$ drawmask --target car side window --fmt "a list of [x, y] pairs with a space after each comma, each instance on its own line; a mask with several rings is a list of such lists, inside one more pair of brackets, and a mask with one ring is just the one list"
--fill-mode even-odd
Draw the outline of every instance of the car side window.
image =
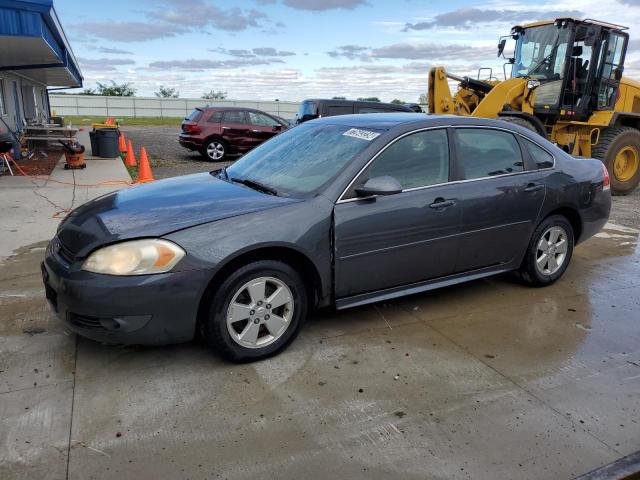
[[210, 123], [218, 123], [222, 120], [223, 112], [221, 111], [216, 111], [208, 118], [207, 122]]
[[522, 154], [518, 142], [513, 134], [495, 129], [471, 128], [456, 128], [456, 136], [457, 154], [464, 168], [466, 179], [474, 179], [514, 173], [524, 171], [524, 164]]
[[445, 129], [437, 129], [418, 132], [409, 135], [398, 140], [381, 153], [370, 165], [367, 172], [367, 178], [389, 175], [399, 181], [403, 189], [407, 189], [445, 183], [449, 180], [449, 156], [448, 137]]
[[224, 123], [230, 123], [243, 124], [247, 123], [244, 111], [225, 111], [223, 117]]
[[552, 155], [545, 150], [534, 143], [527, 140], [523, 140], [532, 159], [536, 165], [536, 168], [539, 169], [552, 168], [554, 165], [554, 159]]
[[251, 124], [258, 126], [273, 127], [280, 125], [276, 120], [263, 114], [255, 112], [248, 112]]
[[381, 108], [364, 107], [360, 107], [357, 109], [357, 113], [363, 114], [372, 113], [381, 113], [388, 112], [388, 110], [380, 109]]
[[351, 106], [343, 106], [331, 105], [327, 107], [326, 112], [326, 116], [335, 116], [339, 115], [352, 114], [353, 112], [353, 107]]

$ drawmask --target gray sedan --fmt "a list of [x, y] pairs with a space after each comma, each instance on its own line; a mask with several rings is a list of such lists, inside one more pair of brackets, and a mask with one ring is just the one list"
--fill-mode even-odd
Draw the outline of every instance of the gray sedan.
[[234, 361], [248, 361], [271, 355], [285, 348], [299, 332], [310, 308], [332, 306], [341, 309], [426, 291], [509, 271], [517, 272], [522, 281], [536, 287], [551, 285], [561, 277], [569, 265], [574, 246], [598, 232], [607, 221], [611, 205], [608, 174], [600, 161], [573, 158], [532, 132], [498, 120], [397, 113], [341, 116], [310, 121], [267, 141], [227, 169], [165, 180], [113, 193], [83, 205], [66, 217], [48, 248], [42, 267], [47, 296], [55, 310], [71, 330], [95, 340], [113, 343], [162, 344], [191, 340], [200, 334], [217, 352]]

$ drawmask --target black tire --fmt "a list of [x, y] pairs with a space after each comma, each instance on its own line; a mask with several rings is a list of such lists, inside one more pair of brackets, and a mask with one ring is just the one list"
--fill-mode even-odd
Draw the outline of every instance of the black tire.
[[[518, 272], [521, 279], [526, 283], [535, 287], [541, 287], [550, 285], [557, 281], [565, 272], [571, 260], [572, 255], [575, 242], [573, 229], [569, 221], [563, 215], [553, 215], [545, 219], [538, 225], [533, 234], [529, 243], [524, 259]], [[558, 270], [548, 274], [541, 272], [537, 265], [538, 253], [538, 245], [543, 235], [548, 232], [550, 228], [558, 226], [566, 233], [567, 248], [566, 253]], [[555, 249], [553, 253], [555, 257]]]
[[[250, 263], [240, 268], [227, 277], [216, 289], [211, 301], [207, 318], [204, 322], [202, 330], [207, 343], [225, 358], [235, 362], [244, 362], [258, 360], [274, 355], [288, 346], [298, 334], [307, 316], [308, 304], [308, 294], [307, 289], [299, 273], [288, 264], [273, 260], [264, 260]], [[227, 313], [231, 302], [239, 290], [248, 282], [262, 277], [272, 277], [282, 282], [288, 287], [293, 299], [293, 311], [288, 325], [282, 334], [274, 342], [262, 347], [248, 348], [240, 344], [232, 338], [227, 325]], [[259, 330], [266, 333], [268, 330]]]
[[[214, 162], [219, 162], [225, 159], [229, 152], [229, 146], [225, 141], [221, 139], [216, 138], [208, 141], [201, 150], [200, 153], [206, 160]], [[213, 146], [217, 146], [218, 148], [212, 149]], [[220, 153], [213, 153], [214, 150]]]
[[524, 118], [512, 116], [503, 116], [498, 118], [509, 123], [517, 125], [539, 134], [541, 134], [533, 123]]
[[640, 154], [640, 131], [632, 127], [611, 127], [602, 130], [598, 144], [592, 148], [592, 156], [601, 160], [605, 165], [609, 171], [611, 186], [611, 191], [613, 195], [626, 195], [633, 192], [638, 186], [640, 182], [640, 164], [636, 165], [636, 170], [632, 177], [621, 181], [616, 175], [614, 167], [614, 162], [619, 151], [626, 147], [632, 147]]

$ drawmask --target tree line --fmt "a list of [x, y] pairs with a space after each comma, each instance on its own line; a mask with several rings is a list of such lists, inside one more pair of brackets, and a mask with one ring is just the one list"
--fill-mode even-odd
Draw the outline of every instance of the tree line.
[[[86, 88], [79, 94], [83, 95], [112, 96], [130, 97], [134, 96], [137, 90], [129, 82], [121, 83], [117, 83], [113, 80], [108, 83], [97, 82], [96, 88]], [[154, 94], [159, 98], [180, 98], [180, 93], [176, 88], [160, 85], [158, 89]], [[227, 99], [227, 91], [213, 89], [203, 93], [200, 98], [207, 100], [222, 100]], [[380, 97], [358, 97], [356, 101], [381, 102]], [[427, 94], [421, 94], [418, 99], [418, 103], [423, 104], [427, 104]], [[395, 104], [402, 104], [411, 103], [397, 98], [389, 102]], [[347, 98], [343, 96], [335, 96], [331, 99], [340, 100], [346, 100]], [[68, 94], [68, 92], [55, 92], [59, 94]]]

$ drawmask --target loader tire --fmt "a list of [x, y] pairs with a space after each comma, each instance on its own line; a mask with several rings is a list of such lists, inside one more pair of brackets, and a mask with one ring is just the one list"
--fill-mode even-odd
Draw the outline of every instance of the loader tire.
[[640, 130], [632, 127], [611, 127], [602, 130], [600, 136], [598, 144], [592, 148], [592, 156], [601, 160], [609, 171], [612, 195], [626, 195], [633, 192], [640, 182]]
[[509, 123], [517, 125], [532, 131], [539, 134], [538, 130], [533, 123], [523, 118], [512, 116], [504, 116], [502, 117], [498, 117], [502, 120]]

